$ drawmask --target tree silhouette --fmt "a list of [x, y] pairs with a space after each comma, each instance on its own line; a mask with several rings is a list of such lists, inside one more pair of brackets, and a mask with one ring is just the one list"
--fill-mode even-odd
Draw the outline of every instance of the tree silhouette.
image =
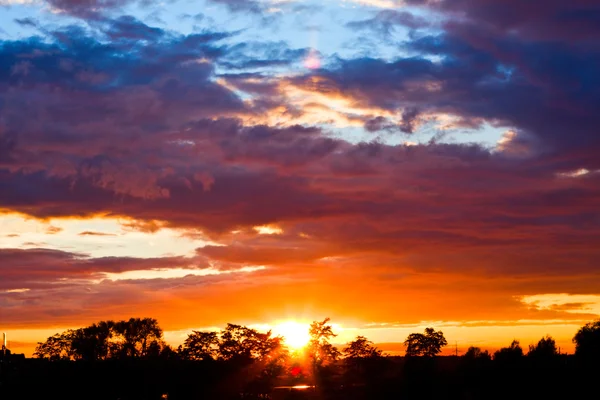
[[357, 336], [355, 340], [347, 344], [343, 351], [344, 357], [350, 359], [360, 359], [380, 357], [381, 355], [381, 350], [377, 349], [373, 344], [373, 342], [369, 341], [366, 337], [362, 336]]
[[89, 361], [102, 360], [112, 357], [139, 357], [156, 356], [160, 354], [165, 345], [162, 339], [162, 330], [155, 319], [149, 318], [132, 318], [127, 321], [101, 321], [84, 328], [66, 331], [48, 338], [46, 341], [37, 345], [34, 356], [40, 358], [47, 358], [52, 360], [65, 359], [85, 360]]
[[227, 324], [226, 328], [220, 333], [220, 339], [218, 347], [218, 352], [219, 358], [226, 360], [234, 358], [240, 358], [262, 360], [282, 347], [282, 337], [271, 337], [271, 330], [266, 333], [261, 333], [253, 329], [244, 326], [233, 324]]
[[527, 355], [529, 357], [546, 360], [550, 359], [558, 354], [555, 340], [551, 336], [547, 335], [546, 337], [540, 339], [536, 345], [529, 345], [529, 351]]
[[193, 331], [186, 339], [180, 352], [184, 358], [192, 360], [204, 360], [215, 359], [218, 357], [219, 345], [219, 337], [217, 332], [209, 332]]
[[478, 347], [471, 346], [463, 356], [464, 359], [469, 360], [491, 360], [491, 356], [487, 350], [483, 351]]
[[578, 331], [572, 339], [575, 344], [575, 355], [581, 359], [587, 361], [600, 360], [600, 319], [595, 321], [588, 323], [579, 329]]
[[152, 343], [158, 343], [162, 341], [162, 330], [159, 326], [157, 320], [152, 318], [131, 318], [127, 321], [120, 321], [115, 324], [114, 329], [123, 339], [120, 351], [122, 356], [131, 357], [143, 357], [147, 356], [148, 345]]
[[221, 388], [221, 395], [227, 397], [224, 393], [241, 395], [245, 398], [251, 398], [268, 393], [274, 382], [285, 370], [288, 354], [287, 349], [283, 344], [283, 338], [279, 336], [273, 337], [270, 331], [264, 333], [245, 326], [229, 323], [221, 332], [207, 332], [193, 331], [188, 337], [180, 348], [180, 354], [182, 358], [196, 361], [219, 360], [219, 364], [212, 366], [227, 365], [234, 371], [224, 382], [226, 387]]
[[424, 334], [416, 333], [410, 334], [406, 339], [404, 343], [406, 347], [406, 357], [418, 356], [433, 357], [441, 352], [441, 348], [447, 345], [447, 341], [444, 336], [442, 331], [436, 331], [432, 328], [426, 328]]
[[355, 340], [347, 344], [343, 351], [345, 365], [347, 366], [346, 374], [348, 378], [355, 382], [359, 382], [372, 381], [374, 376], [381, 370], [382, 364], [379, 362], [382, 358], [382, 352], [374, 346], [373, 342], [369, 341], [365, 336], [357, 336]]
[[283, 339], [281, 336], [271, 337], [269, 331], [268, 334], [261, 334], [263, 341], [261, 346], [260, 357], [257, 361], [261, 369], [259, 380], [265, 385], [271, 384], [275, 379], [284, 373], [289, 357], [289, 352], [287, 348], [283, 343]]
[[239, 325], [233, 324], [227, 324], [226, 328], [220, 334], [221, 339], [219, 343], [219, 356], [221, 359], [228, 360], [234, 358], [234, 357], [251, 359], [253, 351], [256, 347], [257, 341], [256, 336], [258, 333], [256, 330]]
[[502, 348], [494, 353], [494, 360], [500, 362], [510, 363], [519, 361], [523, 356], [523, 351], [518, 340], [513, 340], [509, 347]]
[[[512, 398], [517, 393], [529, 398], [579, 398], [591, 392], [593, 385], [581, 385], [594, 380], [598, 373], [597, 358], [593, 358], [600, 330], [600, 320], [584, 325], [574, 337], [578, 355], [592, 362], [572, 362], [575, 356], [557, 356], [555, 340], [548, 335], [530, 346], [526, 359], [517, 340], [496, 352], [492, 361], [489, 352], [471, 346], [460, 360], [454, 357], [436, 358], [446, 341], [442, 333], [428, 327], [422, 334], [410, 334], [406, 341], [407, 354], [422, 357], [383, 357], [380, 350], [364, 336], [358, 336], [343, 348], [343, 360], [336, 362], [341, 353], [330, 343], [336, 336], [328, 319], [311, 324], [311, 342], [306, 353], [290, 357], [281, 338], [240, 325], [229, 324], [219, 332], [191, 332], [177, 353], [161, 340], [162, 331], [154, 319], [132, 318], [124, 321], [101, 321], [86, 327], [55, 334], [37, 346], [34, 356], [60, 362], [15, 362], [13, 358], [0, 359], [0, 383], [7, 398], [50, 398], [79, 399], [82, 393], [79, 387], [94, 389], [84, 393], [86, 399], [125, 398], [135, 400], [159, 398], [168, 392], [168, 398], [178, 399], [185, 398], [254, 399], [277, 398], [272, 387], [314, 384], [320, 398], [333, 400], [344, 399], [360, 400], [384, 398], [466, 398], [479, 399]], [[80, 386], [64, 385], [59, 395], [55, 383], [66, 377]], [[289, 389], [294, 398], [305, 397]]]
[[159, 357], [163, 360], [178, 360], [183, 359], [178, 351], [179, 350], [174, 350], [172, 346], [165, 344], [163, 344], [161, 350], [160, 348], [160, 352]]
[[97, 360], [106, 359], [109, 354], [110, 339], [114, 336], [114, 321], [102, 321], [88, 327], [75, 330], [72, 334], [71, 341], [71, 348], [76, 358], [87, 360]]
[[58, 333], [50, 337], [44, 342], [38, 342], [35, 350], [32, 356], [39, 358], [45, 358], [53, 361], [60, 360], [66, 360], [71, 359], [73, 353], [71, 349], [71, 340], [73, 331], [69, 330], [62, 333]]
[[338, 335], [333, 333], [332, 326], [327, 324], [331, 318], [327, 318], [320, 322], [314, 321], [310, 326], [309, 330], [310, 340], [307, 349], [308, 349], [308, 353], [312, 360], [313, 366], [321, 366], [327, 363], [334, 362], [341, 355], [338, 349], [330, 343], [330, 339]]

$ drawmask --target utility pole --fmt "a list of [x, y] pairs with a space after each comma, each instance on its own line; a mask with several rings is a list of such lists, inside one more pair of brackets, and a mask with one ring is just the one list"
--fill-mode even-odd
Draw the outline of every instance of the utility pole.
[[455, 353], [458, 358], [458, 352], [457, 341], [455, 341]]

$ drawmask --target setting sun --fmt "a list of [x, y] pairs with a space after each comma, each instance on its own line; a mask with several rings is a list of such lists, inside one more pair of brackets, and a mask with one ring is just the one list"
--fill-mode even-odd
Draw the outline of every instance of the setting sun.
[[309, 324], [305, 323], [301, 323], [294, 321], [284, 321], [273, 326], [273, 333], [276, 335], [281, 335], [284, 339], [286, 345], [292, 349], [299, 349], [307, 345], [310, 339], [309, 332]]

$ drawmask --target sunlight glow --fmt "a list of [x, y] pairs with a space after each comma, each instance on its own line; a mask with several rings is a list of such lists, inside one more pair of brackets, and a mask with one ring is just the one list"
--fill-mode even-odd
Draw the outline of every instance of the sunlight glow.
[[557, 175], [562, 178], [576, 178], [581, 177], [587, 175], [591, 173], [599, 172], [598, 170], [594, 171], [591, 171], [585, 168], [579, 168], [579, 169], [572, 171], [567, 172], [559, 173]]
[[216, 245], [220, 244], [205, 239], [199, 230], [168, 228], [162, 221], [145, 221], [122, 217], [103, 215], [98, 215], [87, 218], [54, 218], [43, 220], [16, 213], [4, 212], [0, 209], [0, 249], [7, 248], [29, 249], [36, 248], [52, 249], [77, 253], [91, 257], [127, 257], [150, 258], [170, 256], [192, 257], [196, 254], [195, 250], [208, 244]]
[[284, 321], [273, 326], [273, 333], [276, 335], [281, 335], [284, 339], [286, 345], [292, 349], [300, 349], [306, 346], [310, 340], [309, 331], [309, 323], [301, 323], [294, 321]]
[[166, 279], [181, 278], [189, 276], [206, 276], [239, 273], [249, 273], [265, 269], [267, 267], [261, 266], [248, 266], [237, 269], [225, 270], [221, 270], [214, 268], [195, 269], [189, 268], [176, 268], [162, 269], [140, 270], [127, 271], [118, 273], [105, 273], [107, 279], [114, 281], [123, 280], [157, 279]]
[[346, 0], [348, 1], [359, 4], [360, 5], [372, 7], [377, 8], [381, 8], [390, 9], [399, 6], [399, 2], [397, 2], [390, 0]]
[[275, 234], [282, 234], [283, 230], [277, 226], [273, 225], [265, 225], [263, 226], [257, 226], [253, 227], [254, 230], [260, 234], [272, 235]]
[[30, 289], [28, 288], [20, 288], [16, 289], [11, 289], [3, 291], [5, 293], [24, 293], [30, 291]]
[[578, 294], [556, 293], [554, 294], [542, 294], [517, 297], [522, 303], [534, 309], [541, 310], [546, 310], [570, 313], [571, 314], [584, 314], [589, 313], [596, 314], [600, 314], [600, 295]]

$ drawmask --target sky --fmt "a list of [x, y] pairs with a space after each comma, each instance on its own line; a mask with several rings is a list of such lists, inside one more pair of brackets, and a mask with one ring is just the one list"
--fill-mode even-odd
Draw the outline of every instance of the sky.
[[329, 1], [273, 0], [0, 0], [0, 331], [7, 331], [11, 350], [31, 354], [36, 343], [57, 332], [108, 319], [151, 317], [158, 319], [168, 342], [177, 346], [192, 329], [215, 329], [229, 322], [270, 329], [283, 322], [302, 324], [331, 317], [340, 344], [362, 334], [394, 353], [409, 333], [431, 326], [444, 331], [451, 352], [473, 345], [493, 349], [519, 338], [525, 347], [550, 333], [565, 352], [573, 351], [571, 339], [580, 326], [600, 316], [600, 73], [600, 5], [586, 0], [527, 2], [516, 0], [351, 0]]

